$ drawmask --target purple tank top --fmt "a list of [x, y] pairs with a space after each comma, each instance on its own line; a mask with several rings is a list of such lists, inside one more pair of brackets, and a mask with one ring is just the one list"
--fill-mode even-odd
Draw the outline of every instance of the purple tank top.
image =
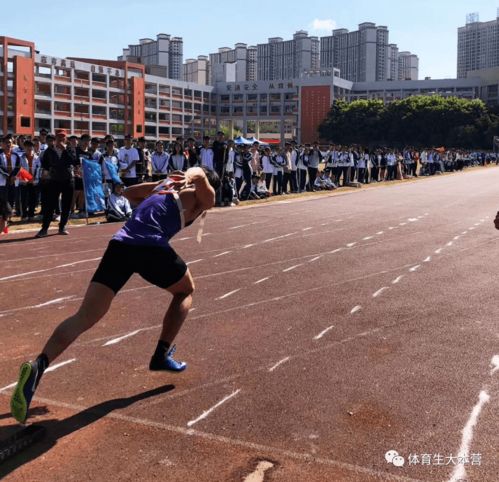
[[131, 217], [113, 237], [113, 239], [127, 244], [145, 246], [168, 247], [169, 240], [182, 229], [185, 225], [181, 202], [177, 193], [168, 193], [166, 194], [153, 194], [142, 202], [133, 212]]

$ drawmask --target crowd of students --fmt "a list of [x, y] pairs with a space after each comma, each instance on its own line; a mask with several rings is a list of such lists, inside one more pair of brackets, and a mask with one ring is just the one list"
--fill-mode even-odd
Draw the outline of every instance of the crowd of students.
[[92, 138], [88, 135], [68, 136], [64, 130], [59, 130], [53, 135], [42, 129], [39, 136], [33, 137], [7, 135], [3, 138], [0, 153], [0, 218], [4, 224], [13, 212], [23, 220], [43, 222], [37, 237], [45, 237], [52, 220], [59, 221], [59, 234], [68, 234], [66, 227], [69, 217], [86, 217], [84, 186], [81, 167], [83, 158], [100, 164], [106, 203], [106, 216], [109, 221], [121, 221], [130, 216], [131, 207], [122, 193], [124, 187], [150, 180], [158, 181], [167, 177], [169, 172], [196, 166], [204, 166], [217, 172], [223, 182], [217, 194], [217, 205], [234, 205], [246, 200], [307, 191], [331, 190], [341, 187], [421, 176], [430, 176], [448, 171], [462, 170], [466, 167], [499, 162], [499, 158], [493, 153], [438, 149], [369, 149], [358, 146], [343, 146], [331, 145], [325, 149], [316, 142], [302, 146], [292, 141], [276, 148], [257, 143], [238, 145], [232, 140], [226, 140], [223, 132], [218, 132], [214, 140], [205, 135], [200, 145], [192, 138], [184, 139], [180, 137], [168, 145], [160, 140], [149, 146], [144, 137], [135, 140], [127, 134], [124, 139], [124, 144], [120, 149], [111, 134], [102, 139]]

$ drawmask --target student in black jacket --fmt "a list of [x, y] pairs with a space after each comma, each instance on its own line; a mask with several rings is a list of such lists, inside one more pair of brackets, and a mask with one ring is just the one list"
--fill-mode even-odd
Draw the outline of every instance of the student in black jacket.
[[42, 160], [42, 180], [46, 193], [46, 206], [43, 207], [43, 219], [42, 228], [36, 236], [37, 238], [46, 237], [55, 210], [61, 195], [61, 217], [59, 225], [59, 234], [64, 235], [69, 234], [66, 228], [69, 216], [74, 190], [74, 168], [80, 164], [78, 158], [71, 156], [65, 145], [66, 137], [66, 130], [60, 129], [56, 131], [56, 141], [53, 147], [48, 147], [44, 152]]

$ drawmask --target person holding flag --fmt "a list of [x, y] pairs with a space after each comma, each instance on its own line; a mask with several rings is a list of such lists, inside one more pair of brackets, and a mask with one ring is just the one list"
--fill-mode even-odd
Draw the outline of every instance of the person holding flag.
[[106, 200], [111, 194], [113, 189], [113, 185], [121, 183], [121, 180], [119, 176], [119, 164], [118, 153], [115, 148], [115, 144], [113, 138], [107, 138], [105, 145], [106, 151], [100, 156], [99, 161], [102, 173], [102, 178], [104, 193]]
[[207, 211], [215, 205], [215, 191], [219, 188], [220, 180], [216, 173], [208, 169], [195, 167], [183, 173], [173, 173], [165, 180], [158, 183], [145, 183], [129, 187], [124, 194], [136, 208], [131, 217], [115, 234], [110, 242], [92, 279], [80, 307], [76, 313], [61, 323], [55, 330], [36, 359], [21, 365], [17, 384], [12, 396], [10, 406], [13, 417], [22, 424], [26, 421], [31, 400], [45, 370], [58, 357], [83, 333], [96, 324], [108, 311], [114, 298], [133, 274], [137, 273], [147, 281], [171, 293], [173, 297], [164, 317], [162, 329], [157, 346], [150, 361], [149, 369], [155, 371], [163, 370], [177, 372], [183, 371], [187, 364], [173, 359], [175, 348], [172, 344], [188, 314], [191, 307], [194, 288], [192, 276], [187, 266], [170, 245], [170, 240], [183, 228], [190, 225], [201, 215], [201, 224]]

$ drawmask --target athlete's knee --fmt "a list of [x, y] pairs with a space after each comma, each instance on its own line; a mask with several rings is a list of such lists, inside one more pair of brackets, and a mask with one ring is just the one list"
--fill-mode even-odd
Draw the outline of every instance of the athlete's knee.
[[192, 296], [195, 290], [195, 286], [193, 280], [191, 279], [183, 285], [181, 289], [177, 294], [178, 294], [184, 297], [188, 297]]

